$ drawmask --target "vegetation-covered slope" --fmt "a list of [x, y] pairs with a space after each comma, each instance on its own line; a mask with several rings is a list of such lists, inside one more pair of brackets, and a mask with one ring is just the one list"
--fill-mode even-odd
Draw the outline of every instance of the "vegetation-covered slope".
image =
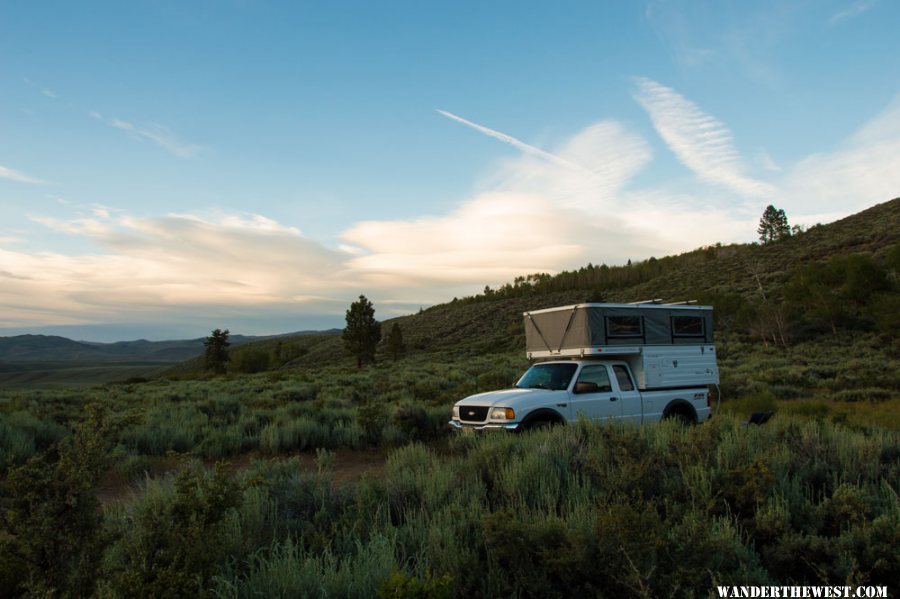
[[[714, 245], [676, 256], [653, 258], [626, 266], [613, 267], [592, 265], [552, 276], [537, 274], [522, 277], [495, 290], [485, 289], [485, 293], [433, 306], [417, 314], [384, 321], [383, 338], [394, 322], [399, 323], [409, 353], [436, 353], [446, 357], [524, 350], [522, 315], [525, 311], [588, 301], [632, 302], [658, 298], [667, 301], [697, 300], [714, 304], [720, 317], [717, 325], [721, 331], [730, 328], [740, 308], [745, 307], [740, 324], [745, 333], [758, 324], [764, 300], [778, 306], [784, 298], [786, 285], [802, 266], [859, 254], [869, 256], [887, 270], [885, 260], [900, 241], [900, 197], [831, 224], [814, 226], [805, 232], [768, 244]], [[304, 338], [285, 338], [248, 345], [243, 351], [260, 351], [270, 356], [265, 368], [316, 366], [325, 363], [348, 363], [352, 359], [344, 353], [340, 335], [331, 334]], [[180, 377], [201, 372], [202, 360], [195, 360], [169, 372]], [[796, 332], [803, 332], [803, 306], [791, 306]]]
[[[884, 585], [900, 579], [897, 471], [900, 466], [900, 379], [898, 199], [846, 220], [763, 246], [716, 247], [618, 268], [588, 267], [553, 277], [538, 275], [399, 319], [408, 349], [406, 357], [358, 369], [336, 334], [274, 338], [233, 348], [228, 374], [212, 377], [196, 359], [154, 380], [71, 390], [28, 390], [0, 393], [0, 586], [11, 596], [373, 596], [707, 596], [715, 584]], [[601, 298], [612, 301], [701, 299], [716, 305], [724, 409], [702, 427], [603, 427], [589, 422], [524, 436], [451, 437], [446, 423], [452, 401], [471, 393], [510, 385], [526, 364], [521, 334], [522, 311]], [[335, 452], [393, 452], [376, 474], [342, 485], [334, 475]], [[121, 492], [101, 511], [97, 491], [100, 478], [134, 482], [133, 495]], [[741, 425], [751, 410], [778, 410], [764, 428]], [[232, 471], [202, 467], [220, 459], [233, 460]]]

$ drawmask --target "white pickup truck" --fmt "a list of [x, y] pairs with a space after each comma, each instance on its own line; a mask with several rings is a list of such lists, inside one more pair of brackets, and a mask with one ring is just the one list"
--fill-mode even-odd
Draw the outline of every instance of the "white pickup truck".
[[672, 418], [687, 423], [701, 423], [712, 417], [710, 386], [718, 384], [718, 374], [712, 337], [711, 309], [706, 307], [660, 304], [580, 304], [525, 313], [527, 354], [531, 360], [547, 360], [533, 364], [512, 389], [488, 392], [468, 397], [454, 404], [450, 426], [465, 430], [524, 430], [575, 421], [581, 415], [591, 419], [646, 423]]

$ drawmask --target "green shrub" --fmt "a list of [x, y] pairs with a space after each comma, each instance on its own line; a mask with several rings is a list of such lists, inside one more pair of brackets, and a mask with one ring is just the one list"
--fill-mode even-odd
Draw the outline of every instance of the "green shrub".
[[239, 506], [242, 495], [237, 485], [222, 467], [217, 466], [213, 474], [208, 473], [198, 464], [183, 467], [175, 476], [170, 487], [150, 483], [141, 497], [127, 509], [112, 516], [111, 525], [117, 540], [107, 553], [104, 568], [106, 575], [105, 591], [118, 596], [151, 597], [207, 596], [212, 577], [225, 555], [223, 523], [228, 513]]
[[4, 471], [11, 466], [22, 464], [30, 457], [37, 453], [45, 450], [68, 434], [68, 429], [52, 421], [40, 419], [26, 411], [16, 411], [9, 414], [0, 414], [0, 472]]
[[109, 431], [105, 413], [98, 405], [88, 406], [85, 418], [76, 428], [75, 433], [61, 442], [56, 451], [31, 457], [24, 465], [11, 468], [0, 486], [0, 543], [2, 564], [0, 571], [5, 590], [14, 596], [23, 593], [29, 596], [90, 596], [95, 587], [98, 567], [106, 541], [101, 529], [102, 518], [95, 492], [96, 486], [107, 465]]
[[831, 411], [829, 404], [822, 401], [798, 401], [789, 403], [784, 405], [783, 409], [785, 413], [796, 416], [800, 416], [810, 418], [824, 418], [828, 416]]
[[834, 395], [835, 399], [848, 402], [865, 401], [885, 401], [890, 399], [897, 394], [887, 389], [869, 387], [860, 389], [851, 389], [840, 391]]
[[268, 551], [256, 553], [250, 557], [247, 572], [242, 575], [220, 576], [215, 581], [213, 593], [216, 597], [232, 599], [248, 599], [260, 597], [282, 597], [318, 599], [322, 597], [340, 597], [350, 599], [369, 599], [375, 596], [379, 587], [396, 568], [392, 538], [376, 534], [370, 541], [359, 544], [352, 554], [338, 556], [328, 549], [318, 553], [306, 551], [292, 541], [274, 544]]
[[379, 442], [382, 437], [382, 433], [390, 418], [389, 414], [385, 405], [375, 401], [369, 401], [361, 404], [357, 410], [357, 419], [365, 434], [367, 441], [374, 444]]
[[439, 578], [433, 577], [429, 572], [423, 580], [395, 571], [382, 583], [378, 590], [378, 596], [383, 599], [449, 599], [453, 597], [452, 590], [452, 578], [446, 575]]
[[265, 349], [253, 347], [244, 347], [232, 351], [230, 363], [230, 370], [245, 373], [258, 373], [267, 370], [273, 362], [272, 355]]
[[260, 433], [260, 448], [264, 451], [271, 453], [280, 453], [295, 450], [311, 449], [317, 447], [333, 447], [335, 443], [330, 431], [326, 426], [314, 420], [304, 417], [293, 420], [275, 422], [266, 426]]

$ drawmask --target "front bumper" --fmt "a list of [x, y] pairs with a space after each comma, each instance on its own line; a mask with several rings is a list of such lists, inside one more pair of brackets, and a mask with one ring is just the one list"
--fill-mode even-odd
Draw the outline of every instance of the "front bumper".
[[518, 429], [520, 423], [516, 422], [503, 424], [499, 423], [471, 424], [464, 424], [456, 420], [451, 420], [447, 423], [455, 429], [468, 432], [469, 431], [513, 431]]

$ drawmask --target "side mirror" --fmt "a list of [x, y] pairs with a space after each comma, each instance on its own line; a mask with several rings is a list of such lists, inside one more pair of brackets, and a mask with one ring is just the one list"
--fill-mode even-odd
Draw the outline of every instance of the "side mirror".
[[577, 382], [574, 389], [574, 393], [578, 394], [585, 393], [590, 393], [597, 392], [600, 390], [598, 385], [593, 382], [580, 381], [582, 382]]

